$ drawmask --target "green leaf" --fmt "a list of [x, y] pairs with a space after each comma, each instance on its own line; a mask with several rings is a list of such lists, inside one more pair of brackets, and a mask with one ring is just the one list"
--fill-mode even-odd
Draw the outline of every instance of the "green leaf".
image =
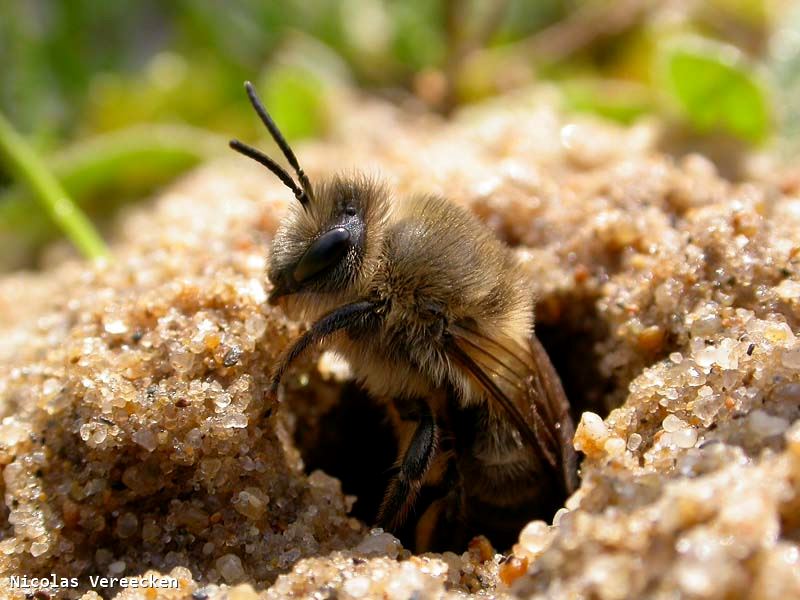
[[690, 38], [671, 43], [664, 54], [662, 71], [666, 86], [689, 123], [699, 131], [723, 130], [747, 141], [756, 142], [763, 140], [771, 130], [771, 117], [767, 91], [753, 66], [749, 65], [735, 48], [720, 43]]

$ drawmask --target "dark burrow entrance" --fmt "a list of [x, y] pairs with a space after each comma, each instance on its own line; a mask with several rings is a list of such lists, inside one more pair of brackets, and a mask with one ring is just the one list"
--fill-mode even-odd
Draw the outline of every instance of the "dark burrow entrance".
[[397, 450], [393, 429], [388, 421], [385, 409], [353, 382], [343, 385], [337, 399], [327, 411], [308, 421], [300, 420], [297, 424], [294, 437], [305, 463], [307, 472], [319, 469], [339, 479], [345, 494], [357, 496], [351, 515], [369, 524], [374, 524], [383, 493], [392, 476], [392, 467], [396, 458]]
[[[348, 383], [337, 389], [319, 381], [326, 399], [315, 408], [308, 405], [309, 399], [297, 400], [303, 406], [295, 406], [290, 394], [290, 403], [297, 416], [294, 438], [303, 458], [308, 472], [320, 469], [340, 480], [345, 494], [357, 496], [351, 515], [369, 524], [375, 523], [384, 492], [394, 472], [397, 450], [395, 435], [384, 409], [355, 383]], [[600, 334], [584, 321], [584, 325], [537, 324], [537, 334], [559, 373], [572, 406], [575, 421], [584, 410], [591, 410], [603, 415], [608, 411], [602, 406], [613, 390], [614, 383], [601, 376], [594, 366], [597, 362], [594, 348]], [[426, 497], [424, 489], [403, 529], [395, 533], [407, 548], [414, 548], [414, 524], [434, 497]], [[553, 515], [542, 515], [546, 520]], [[336, 395], [331, 402], [331, 393]]]

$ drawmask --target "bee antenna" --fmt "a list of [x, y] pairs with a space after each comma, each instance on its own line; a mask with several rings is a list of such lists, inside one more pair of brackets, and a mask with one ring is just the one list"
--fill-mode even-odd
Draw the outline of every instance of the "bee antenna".
[[244, 86], [250, 101], [253, 107], [268, 130], [276, 143], [297, 175], [303, 192], [303, 198], [297, 197], [303, 205], [314, 197], [313, 190], [309, 179], [301, 167], [294, 153], [275, 123], [259, 99], [251, 82], [245, 81]]
[[250, 158], [263, 165], [279, 178], [286, 186], [290, 188], [300, 203], [305, 207], [308, 202], [308, 196], [304, 190], [300, 188], [288, 173], [278, 164], [260, 151], [236, 139], [234, 139], [229, 142], [230, 147], [241, 154]]

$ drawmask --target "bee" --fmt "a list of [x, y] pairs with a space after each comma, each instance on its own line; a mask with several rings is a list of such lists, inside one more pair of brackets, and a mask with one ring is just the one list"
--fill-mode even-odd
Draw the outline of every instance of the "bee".
[[395, 199], [379, 180], [361, 175], [337, 176], [313, 185], [249, 82], [245, 86], [249, 100], [296, 175], [297, 180], [264, 153], [235, 139], [230, 148], [264, 165], [289, 188], [297, 199], [274, 235], [269, 263], [270, 303], [288, 305], [312, 324], [281, 355], [273, 371], [269, 393], [276, 394], [289, 365], [311, 346], [324, 342], [348, 360], [356, 378], [372, 397], [385, 402], [398, 435], [399, 456], [378, 515], [378, 524], [393, 532], [405, 523], [424, 487], [434, 495], [415, 525], [416, 550], [462, 549], [473, 535], [486, 534], [496, 544], [511, 545], [527, 521], [551, 515], [577, 485], [576, 457], [572, 444], [574, 425], [560, 379], [534, 332], [534, 299], [516, 256], [473, 214], [439, 196], [424, 194]]

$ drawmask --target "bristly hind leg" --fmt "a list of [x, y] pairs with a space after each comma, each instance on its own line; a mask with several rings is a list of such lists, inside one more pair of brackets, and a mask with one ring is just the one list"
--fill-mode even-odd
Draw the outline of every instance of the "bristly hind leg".
[[418, 493], [436, 455], [438, 447], [438, 428], [429, 404], [423, 400], [417, 400], [410, 406], [397, 406], [401, 418], [416, 420], [417, 425], [405, 450], [399, 460], [398, 473], [388, 486], [378, 516], [378, 524], [385, 529], [394, 531], [402, 525], [417, 497]]

